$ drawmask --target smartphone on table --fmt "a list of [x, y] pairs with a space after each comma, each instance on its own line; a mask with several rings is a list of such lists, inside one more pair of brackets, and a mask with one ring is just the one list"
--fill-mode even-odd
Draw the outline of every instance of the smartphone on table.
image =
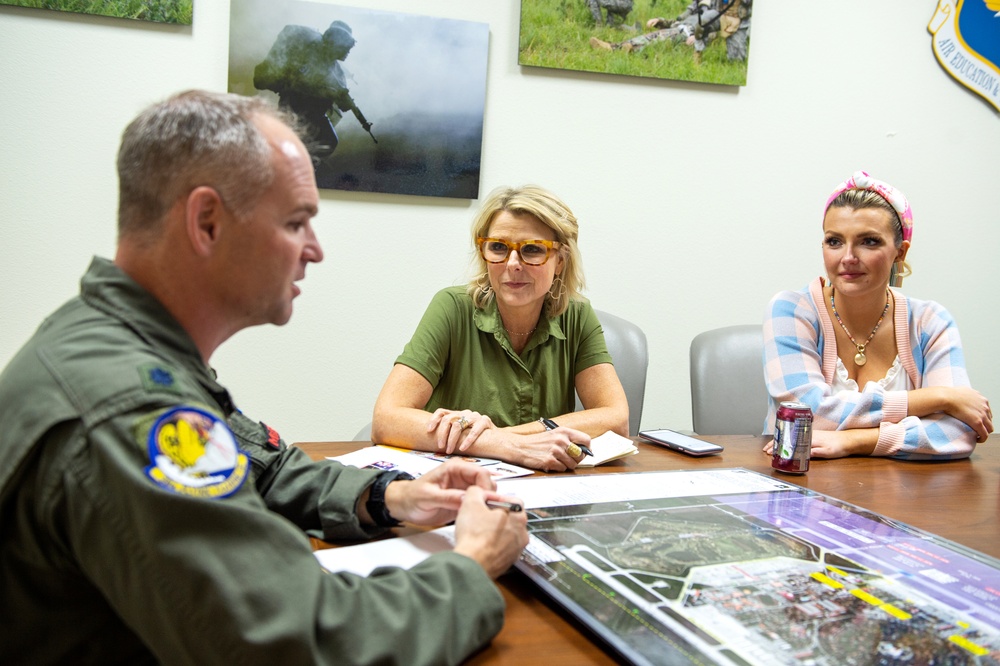
[[705, 456], [721, 452], [725, 449], [720, 445], [702, 440], [667, 429], [654, 429], [654, 430], [639, 431], [638, 435], [640, 439], [693, 456]]

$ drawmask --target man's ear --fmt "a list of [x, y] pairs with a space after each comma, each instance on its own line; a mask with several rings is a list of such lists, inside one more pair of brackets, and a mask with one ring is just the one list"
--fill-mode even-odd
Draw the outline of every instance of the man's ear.
[[186, 215], [185, 220], [187, 235], [195, 253], [201, 256], [206, 256], [212, 253], [215, 244], [218, 240], [227, 211], [219, 194], [214, 188], [207, 186], [199, 186], [192, 190], [187, 197], [185, 211]]

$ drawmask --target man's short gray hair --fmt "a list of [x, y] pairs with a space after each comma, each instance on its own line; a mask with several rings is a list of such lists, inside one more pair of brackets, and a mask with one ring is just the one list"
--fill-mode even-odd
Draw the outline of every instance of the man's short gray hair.
[[247, 215], [274, 179], [270, 146], [254, 121], [257, 116], [272, 116], [298, 131], [298, 124], [294, 118], [260, 98], [195, 90], [177, 94], [144, 110], [124, 131], [117, 161], [120, 189], [118, 219], [118, 238], [133, 235], [152, 237], [159, 231], [162, 218], [179, 197], [185, 196], [196, 187], [209, 186], [216, 190], [227, 208], [239, 218]]

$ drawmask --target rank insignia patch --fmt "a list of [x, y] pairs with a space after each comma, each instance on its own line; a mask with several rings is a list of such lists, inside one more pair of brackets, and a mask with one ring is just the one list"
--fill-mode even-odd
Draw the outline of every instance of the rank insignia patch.
[[163, 391], [178, 392], [178, 388], [176, 384], [175, 379], [171, 371], [158, 364], [145, 364], [139, 368], [139, 373], [144, 386], [149, 391]]
[[933, 34], [933, 50], [938, 61], [951, 76], [969, 89], [983, 97], [998, 110], [1000, 110], [1000, 0], [940, 0], [927, 29]]
[[226, 497], [239, 489], [248, 474], [249, 458], [239, 450], [232, 433], [224, 421], [209, 412], [189, 406], [171, 408], [156, 420], [148, 435], [148, 450], [151, 464], [146, 468], [146, 474], [158, 485], [174, 492], [195, 497], [212, 498]]

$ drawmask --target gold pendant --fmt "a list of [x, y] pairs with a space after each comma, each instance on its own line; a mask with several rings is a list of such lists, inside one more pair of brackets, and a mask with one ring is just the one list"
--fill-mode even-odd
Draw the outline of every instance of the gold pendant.
[[855, 364], [858, 366], [864, 366], [867, 360], [865, 354], [862, 352], [858, 352], [854, 358]]

